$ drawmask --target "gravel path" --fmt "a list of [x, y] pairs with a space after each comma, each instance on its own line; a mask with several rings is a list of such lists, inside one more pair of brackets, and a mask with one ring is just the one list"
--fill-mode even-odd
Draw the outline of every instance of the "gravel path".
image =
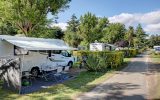
[[147, 80], [148, 80], [147, 75], [148, 77], [148, 70], [149, 58], [147, 54], [142, 54], [137, 57], [132, 59], [131, 63], [123, 70], [115, 73], [117, 74], [115, 75], [100, 85], [95, 88], [91, 91], [83, 94], [76, 99], [78, 100], [144, 100], [148, 98], [148, 89], [149, 84]]

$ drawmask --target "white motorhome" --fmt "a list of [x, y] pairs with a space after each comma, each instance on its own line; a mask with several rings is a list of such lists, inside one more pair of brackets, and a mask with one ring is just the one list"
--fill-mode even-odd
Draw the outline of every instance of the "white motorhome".
[[65, 44], [65, 42], [61, 40], [57, 39], [50, 39], [36, 38], [22, 37], [10, 36], [4, 35], [0, 35], [0, 58], [4, 58], [6, 57], [11, 58], [15, 57], [16, 58], [20, 58], [22, 63], [22, 72], [28, 71], [29, 72], [30, 72], [36, 76], [37, 75], [42, 71], [45, 71], [54, 70], [56, 66], [72, 66], [72, 65], [74, 62], [74, 57], [66, 51], [68, 50], [72, 50], [75, 48], [72, 48]]
[[153, 47], [155, 52], [156, 53], [160, 53], [160, 46], [155, 46]]
[[93, 51], [102, 51], [106, 50], [111, 51], [116, 49], [118, 47], [111, 44], [103, 43], [91, 43], [90, 46], [90, 50]]

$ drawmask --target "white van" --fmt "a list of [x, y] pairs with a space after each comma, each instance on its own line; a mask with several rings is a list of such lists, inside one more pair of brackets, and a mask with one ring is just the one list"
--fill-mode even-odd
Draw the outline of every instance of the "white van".
[[160, 53], [160, 46], [155, 46], [153, 47], [155, 52], [156, 53], [158, 53], [156, 54]]
[[58, 66], [62, 66], [63, 67], [68, 66], [72, 67], [73, 63], [75, 62], [74, 58], [68, 51], [62, 50], [53, 50], [52, 52], [51, 50], [51, 55], [49, 58], [49, 52], [43, 51], [29, 51], [29, 54], [30, 56], [25, 55], [23, 59], [23, 64], [24, 64], [22, 69], [24, 73], [25, 71], [29, 72], [28, 71], [35, 76], [36, 76], [42, 72], [43, 71], [47, 71], [56, 70], [57, 65]]
[[44, 71], [49, 71], [54, 70], [58, 67], [56, 66], [72, 66], [74, 62], [74, 57], [66, 50], [72, 50], [72, 48], [65, 44], [65, 42], [61, 40], [57, 39], [48, 39], [38, 38], [20, 37], [12, 36], [0, 35], [0, 60], [3, 56], [3, 60], [6, 56], [6, 58], [20, 58], [21, 60], [21, 68], [22, 72], [24, 72], [26, 71], [31, 73], [36, 76], [37, 75], [41, 72]]

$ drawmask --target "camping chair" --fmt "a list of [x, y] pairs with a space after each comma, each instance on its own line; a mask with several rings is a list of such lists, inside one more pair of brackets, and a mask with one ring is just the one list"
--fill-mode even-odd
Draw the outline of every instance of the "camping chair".
[[63, 71], [63, 67], [62, 66], [58, 66], [57, 69], [56, 73], [54, 75], [55, 78], [57, 83], [58, 81], [59, 83], [58, 79], [59, 77], [61, 82], [62, 80], [62, 73], [61, 72]]
[[[45, 79], [47, 82], [51, 77], [52, 79], [52, 75], [53, 77], [55, 73], [55, 70], [58, 68], [51, 69], [50, 67], [50, 70], [42, 70], [42, 68], [43, 67], [44, 67], [43, 65], [41, 68], [41, 72], [42, 71], [41, 73], [42, 74], [41, 77]], [[46, 67], [48, 66], [45, 66], [45, 68]], [[54, 78], [55, 78], [56, 77], [54, 77]]]
[[53, 76], [55, 72], [55, 70], [58, 68], [51, 65], [53, 64], [48, 64], [51, 63], [47, 61], [49, 60], [46, 60], [46, 64], [43, 64], [41, 67], [41, 77], [43, 78], [47, 81], [50, 79], [48, 78], [52, 78], [49, 76]]

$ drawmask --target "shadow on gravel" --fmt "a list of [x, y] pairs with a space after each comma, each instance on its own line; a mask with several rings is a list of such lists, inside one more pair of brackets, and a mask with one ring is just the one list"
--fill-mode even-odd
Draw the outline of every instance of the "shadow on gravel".
[[127, 67], [123, 70], [120, 72], [128, 72], [135, 73], [150, 74], [156, 72], [160, 72], [160, 63], [155, 63], [149, 60], [147, 63], [145, 57], [147, 55], [139, 55], [135, 58], [136, 59], [127, 65], [130, 67]]
[[104, 87], [96, 87], [98, 88], [94, 90], [93, 93], [96, 94], [106, 94], [106, 93], [109, 95], [98, 95], [94, 96], [94, 94], [92, 97], [88, 96], [90, 97], [84, 96], [84, 98], [82, 99], [87, 100], [102, 100], [100, 99], [105, 100], [145, 100], [145, 98], [141, 95], [134, 95], [128, 96], [130, 95], [125, 95], [123, 91], [126, 90], [130, 90], [139, 89], [140, 87], [139, 85], [130, 83], [111, 83], [113, 84], [107, 84], [102, 86]]
[[106, 97], [105, 100], [147, 100], [141, 95], [134, 95], [128, 96], [122, 95], [124, 94], [120, 91], [118, 91], [114, 93], [110, 93], [109, 96]]

